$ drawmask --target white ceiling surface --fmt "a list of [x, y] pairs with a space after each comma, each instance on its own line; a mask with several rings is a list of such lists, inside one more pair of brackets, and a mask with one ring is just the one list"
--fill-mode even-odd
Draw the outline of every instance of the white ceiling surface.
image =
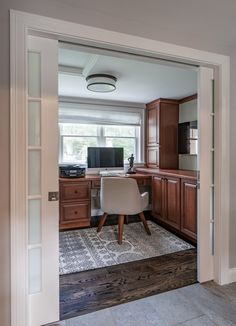
[[[170, 65], [150, 62], [141, 61], [133, 57], [131, 59], [111, 56], [84, 52], [80, 51], [63, 48], [59, 48], [59, 96], [69, 96], [83, 98], [88, 98], [119, 101], [146, 103], [161, 97], [164, 98], [179, 99], [193, 94], [197, 92], [197, 72], [195, 68], [191, 67], [190, 68]], [[109, 93], [97, 93], [87, 90], [86, 83], [86, 76], [99, 73], [106, 74], [111, 74], [117, 78], [116, 91]], [[70, 73], [60, 72], [60, 65], [80, 68]]]

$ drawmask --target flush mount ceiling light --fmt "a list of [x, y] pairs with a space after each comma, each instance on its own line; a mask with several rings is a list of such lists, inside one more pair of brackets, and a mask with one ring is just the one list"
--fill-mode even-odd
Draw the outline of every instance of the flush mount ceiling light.
[[86, 78], [87, 84], [87, 89], [94, 92], [111, 92], [115, 90], [116, 88], [116, 84], [117, 78], [113, 76], [105, 74], [94, 74], [92, 75], [91, 75]]

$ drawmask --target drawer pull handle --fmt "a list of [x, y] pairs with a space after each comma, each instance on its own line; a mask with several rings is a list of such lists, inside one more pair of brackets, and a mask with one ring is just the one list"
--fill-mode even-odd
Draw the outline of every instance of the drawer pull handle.
[[76, 194], [79, 192], [76, 190], [73, 192]]
[[75, 211], [74, 214], [77, 215], [77, 211]]

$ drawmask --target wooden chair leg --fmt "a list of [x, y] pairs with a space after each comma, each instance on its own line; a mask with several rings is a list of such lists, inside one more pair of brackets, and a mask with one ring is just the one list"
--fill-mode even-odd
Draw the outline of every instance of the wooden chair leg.
[[151, 235], [150, 229], [149, 228], [145, 217], [143, 212], [139, 213], [139, 216], [141, 220], [142, 221], [147, 234], [150, 235]]
[[129, 216], [127, 215], [125, 215], [125, 224], [128, 224], [128, 220]]
[[118, 243], [121, 245], [122, 244], [123, 232], [124, 219], [124, 215], [119, 215], [119, 216], [118, 220], [119, 218], [118, 233]]
[[100, 232], [105, 222], [107, 217], [107, 213], [104, 213], [102, 217], [100, 219], [99, 224], [97, 230], [97, 232]]

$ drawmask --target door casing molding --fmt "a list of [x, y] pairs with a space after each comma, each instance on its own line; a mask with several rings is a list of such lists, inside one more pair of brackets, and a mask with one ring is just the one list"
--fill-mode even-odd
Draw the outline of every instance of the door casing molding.
[[[198, 66], [214, 68], [216, 74], [217, 92], [216, 105], [218, 106], [217, 145], [216, 192], [217, 197], [215, 234], [216, 252], [214, 258], [214, 280], [220, 284], [226, 284], [232, 280], [229, 264], [229, 220], [230, 216], [229, 203], [230, 192], [229, 183], [229, 168], [230, 150], [229, 146], [230, 108], [229, 98], [230, 74], [230, 59], [226, 56], [158, 41], [73, 23], [37, 15], [11, 10], [10, 15], [10, 78], [11, 82], [10, 95], [10, 110], [11, 118], [10, 122], [11, 150], [11, 181], [10, 185], [11, 211], [11, 300], [11, 326], [28, 326], [28, 312], [27, 291], [28, 287], [27, 268], [27, 244], [26, 211], [26, 190], [25, 186], [26, 174], [26, 157], [23, 153], [26, 146], [25, 114], [26, 100], [26, 60], [27, 38], [29, 34], [77, 43], [99, 45], [99, 47], [133, 53], [147, 55], [152, 57], [191, 64]], [[204, 276], [200, 272], [199, 281], [205, 281]]]

